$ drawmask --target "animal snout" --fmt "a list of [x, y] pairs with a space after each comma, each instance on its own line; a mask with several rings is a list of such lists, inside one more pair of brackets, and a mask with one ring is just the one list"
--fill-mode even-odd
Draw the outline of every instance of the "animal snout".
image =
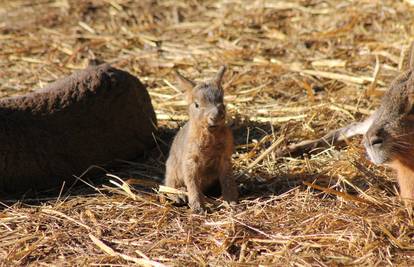
[[224, 121], [225, 117], [225, 110], [224, 105], [223, 107], [219, 107], [214, 109], [209, 113], [208, 120], [209, 125], [215, 125], [223, 121]]
[[224, 117], [223, 115], [211, 115], [210, 117], [209, 115], [208, 121], [209, 125], [215, 125], [222, 121], [223, 121]]
[[387, 147], [385, 143], [384, 135], [385, 133], [383, 129], [373, 129], [375, 130], [368, 131], [366, 135], [364, 137], [364, 145], [368, 156], [371, 161], [375, 164], [381, 164], [387, 161], [388, 161], [389, 155]]
[[384, 141], [382, 137], [375, 135], [367, 138], [368, 143], [370, 146], [377, 147], [382, 146]]

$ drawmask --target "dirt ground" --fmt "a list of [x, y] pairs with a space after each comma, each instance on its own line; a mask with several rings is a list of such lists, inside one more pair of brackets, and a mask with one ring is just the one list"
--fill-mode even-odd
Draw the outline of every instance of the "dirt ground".
[[[77, 265], [216, 266], [414, 266], [414, 221], [411, 213], [399, 202], [397, 185], [390, 169], [373, 165], [366, 159], [360, 138], [349, 139], [344, 146], [334, 146], [303, 155], [278, 156], [268, 148], [278, 140], [284, 140], [279, 146], [321, 136], [328, 131], [366, 117], [378, 106], [381, 96], [395, 76], [404, 68], [409, 45], [414, 39], [414, 1], [391, 1], [299, 0], [295, 1], [247, 0], [130, 1], [126, 0], [0, 0], [0, 96], [11, 96], [34, 90], [87, 65], [90, 60], [104, 61], [135, 75], [147, 85], [158, 118], [160, 130], [156, 137], [157, 146], [144, 157], [118, 162], [116, 167], [108, 167], [108, 175], [96, 180], [85, 180], [67, 191], [72, 185], [66, 185], [56, 194], [46, 192], [35, 196], [20, 196], [0, 201], [0, 265], [69, 266]], [[176, 207], [162, 200], [155, 189], [163, 177], [164, 166], [171, 138], [187, 118], [185, 98], [174, 80], [173, 68], [198, 81], [210, 77], [223, 63], [229, 67], [224, 82], [229, 121], [235, 136], [234, 173], [240, 186], [241, 201], [233, 211], [216, 198], [205, 215], [193, 215], [187, 207]], [[125, 178], [127, 183], [120, 182], [117, 177]]]

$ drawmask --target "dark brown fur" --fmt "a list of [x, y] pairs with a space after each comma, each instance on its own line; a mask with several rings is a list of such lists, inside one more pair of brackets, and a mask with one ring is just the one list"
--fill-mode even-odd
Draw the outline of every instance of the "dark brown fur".
[[[181, 85], [187, 92], [189, 103], [189, 120], [177, 134], [172, 144], [169, 157], [166, 163], [166, 172], [165, 185], [179, 189], [185, 189], [188, 193], [188, 200], [190, 208], [196, 212], [200, 212], [204, 210], [204, 206], [205, 198], [204, 193], [209, 189], [220, 184], [224, 200], [231, 202], [237, 201], [238, 197], [238, 190], [232, 172], [231, 156], [233, 152], [233, 137], [230, 128], [225, 125], [225, 111], [223, 101], [223, 90], [221, 87], [221, 81], [225, 70], [223, 66], [215, 79], [204, 83], [196, 84], [189, 80], [178, 74], [178, 78]], [[181, 202], [182, 198], [175, 196], [175, 202]]]
[[22, 96], [0, 99], [0, 137], [2, 141], [0, 145], [0, 191], [14, 192], [34, 188], [44, 188], [58, 184], [65, 180], [71, 180], [74, 173], [78, 175], [92, 164], [102, 164], [117, 158], [128, 159], [144, 152], [147, 147], [152, 144], [152, 134], [157, 126], [155, 116], [148, 93], [138, 79], [124, 71], [118, 70], [107, 65], [102, 65], [95, 67], [91, 67], [60, 80], [41, 90]]

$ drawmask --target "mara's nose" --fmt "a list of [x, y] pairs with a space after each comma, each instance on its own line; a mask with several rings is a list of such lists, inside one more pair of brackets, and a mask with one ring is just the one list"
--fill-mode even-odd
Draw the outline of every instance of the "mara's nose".
[[216, 119], [220, 119], [224, 118], [225, 114], [225, 110], [224, 106], [220, 106], [215, 108], [211, 111], [210, 115], [211, 117]]
[[211, 111], [208, 117], [209, 123], [212, 124], [222, 121], [225, 117], [225, 112], [224, 108], [218, 108]]
[[383, 139], [383, 138], [377, 135], [372, 135], [374, 136], [367, 137], [367, 141], [368, 145], [375, 147], [378, 147], [382, 145], [384, 140]]
[[217, 117], [220, 119], [224, 119], [225, 115], [225, 110], [224, 106], [220, 106], [218, 109], [218, 112]]

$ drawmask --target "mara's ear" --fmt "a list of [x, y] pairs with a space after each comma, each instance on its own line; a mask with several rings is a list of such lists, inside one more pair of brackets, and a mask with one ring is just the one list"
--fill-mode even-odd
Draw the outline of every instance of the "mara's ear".
[[224, 65], [222, 65], [216, 75], [214, 79], [213, 78], [214, 83], [215, 83], [219, 86], [221, 85], [224, 74], [226, 70], [226, 66]]
[[191, 92], [192, 89], [196, 86], [195, 82], [194, 82], [189, 79], [185, 77], [176, 70], [174, 70], [176, 78], [181, 88], [182, 89], [183, 89], [187, 92]]
[[414, 69], [414, 41], [412, 42], [411, 42], [409, 54], [409, 67], [410, 69]]

